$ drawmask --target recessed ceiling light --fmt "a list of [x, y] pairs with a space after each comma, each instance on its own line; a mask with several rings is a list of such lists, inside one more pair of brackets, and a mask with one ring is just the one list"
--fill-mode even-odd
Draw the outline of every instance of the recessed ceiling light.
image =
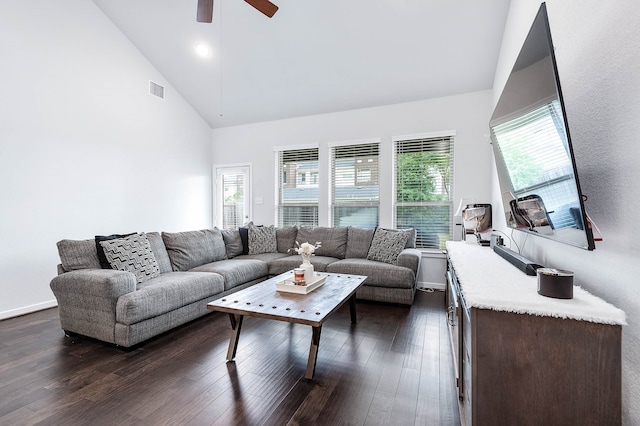
[[195, 47], [195, 50], [198, 55], [202, 57], [207, 57], [211, 56], [212, 53], [211, 48], [209, 48], [206, 44], [202, 43], [197, 43]]

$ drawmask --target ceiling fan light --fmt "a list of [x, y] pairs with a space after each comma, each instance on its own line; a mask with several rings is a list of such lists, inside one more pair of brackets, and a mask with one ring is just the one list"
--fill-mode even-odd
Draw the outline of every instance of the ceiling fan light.
[[195, 50], [198, 55], [202, 57], [210, 57], [212, 53], [211, 48], [205, 44], [203, 43], [197, 43], [195, 47]]

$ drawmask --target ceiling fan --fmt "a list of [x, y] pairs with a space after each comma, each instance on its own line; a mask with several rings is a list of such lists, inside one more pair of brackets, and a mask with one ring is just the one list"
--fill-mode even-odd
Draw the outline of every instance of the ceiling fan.
[[[213, 0], [198, 0], [197, 9], [197, 22], [212, 23], [213, 7]], [[246, 2], [265, 15], [270, 18], [275, 14], [279, 7], [267, 0], [245, 0]]]

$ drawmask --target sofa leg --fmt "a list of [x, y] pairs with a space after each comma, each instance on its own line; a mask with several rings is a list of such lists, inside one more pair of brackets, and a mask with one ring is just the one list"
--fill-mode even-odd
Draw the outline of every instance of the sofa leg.
[[70, 338], [76, 337], [78, 335], [75, 333], [67, 330], [63, 330], [65, 337]]

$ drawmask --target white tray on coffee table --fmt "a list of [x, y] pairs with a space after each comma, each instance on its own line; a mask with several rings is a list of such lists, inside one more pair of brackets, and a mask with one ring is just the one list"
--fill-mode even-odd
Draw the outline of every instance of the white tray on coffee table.
[[323, 285], [326, 281], [327, 276], [316, 273], [314, 273], [313, 280], [305, 285], [298, 285], [294, 284], [293, 275], [292, 271], [291, 277], [284, 280], [276, 283], [276, 287], [277, 291], [284, 292], [299, 294], [307, 294], [315, 290]]

